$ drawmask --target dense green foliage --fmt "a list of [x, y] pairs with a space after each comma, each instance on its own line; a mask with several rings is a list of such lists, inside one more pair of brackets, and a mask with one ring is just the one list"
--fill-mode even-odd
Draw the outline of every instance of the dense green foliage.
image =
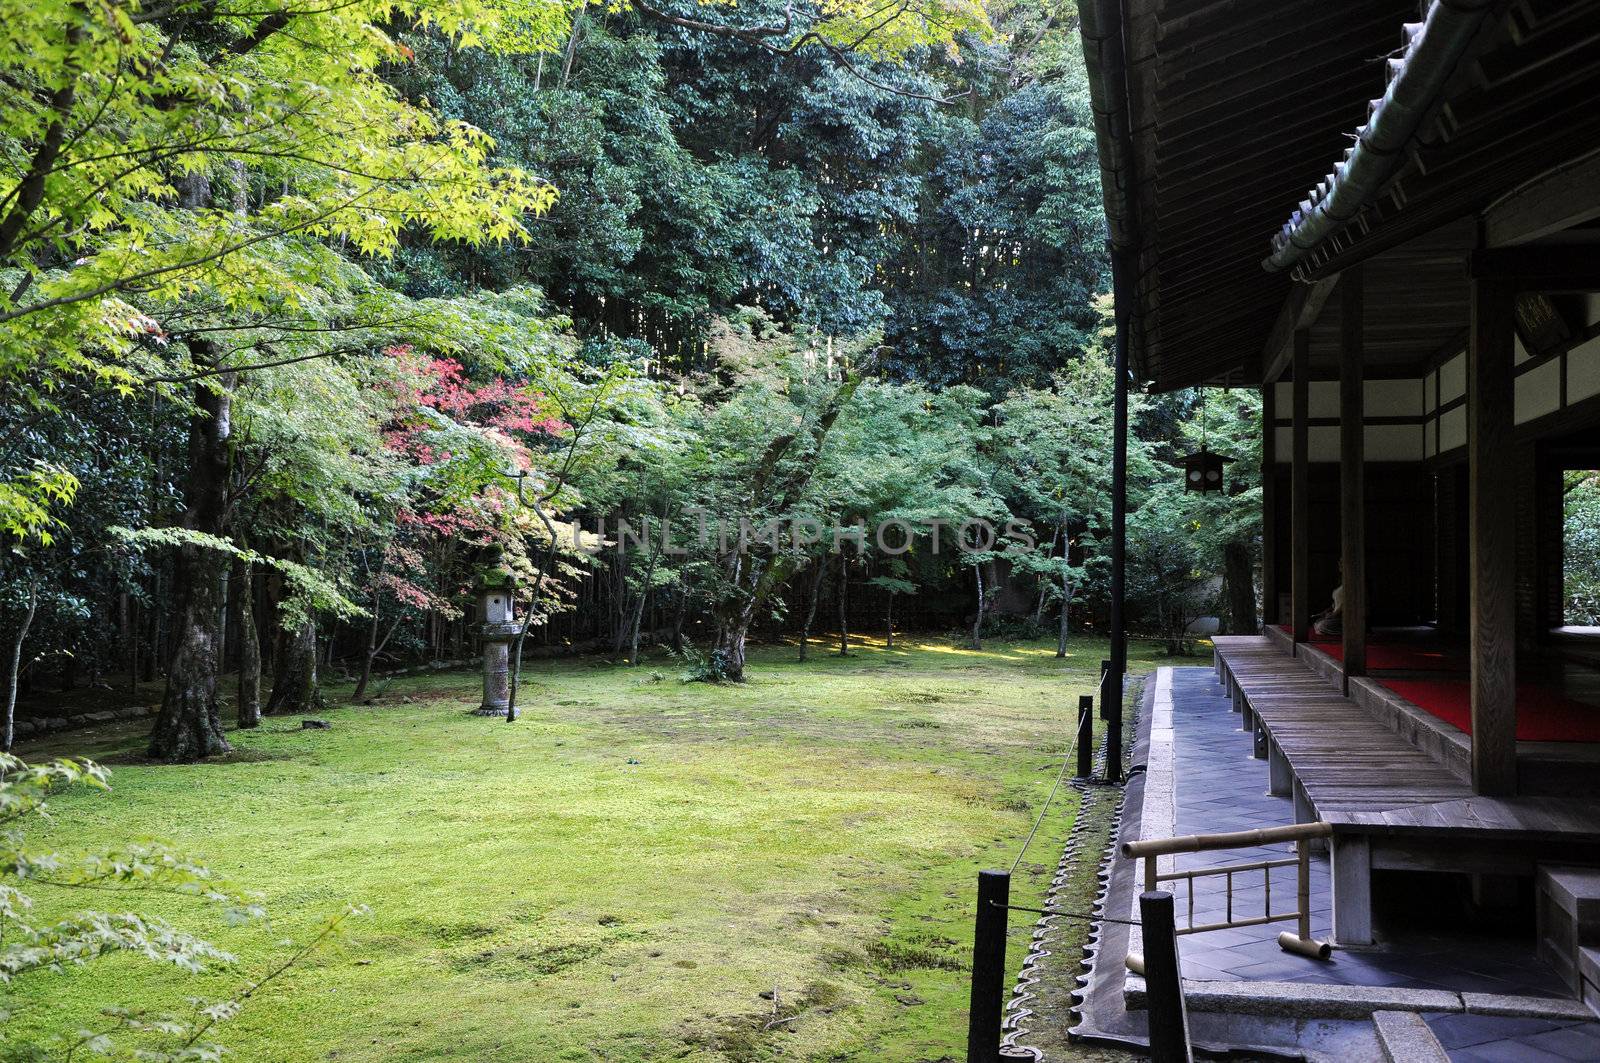
[[[736, 658], [748, 631], [888, 624], [963, 626], [979, 639], [993, 616], [1066, 631], [1071, 610], [1090, 623], [1103, 610], [1106, 441], [1102, 233], [1085, 81], [1071, 18], [1026, 6], [901, 5], [885, 22], [871, 7], [671, 4], [593, 9], [491, 0], [439, 10], [374, 1], [336, 7], [34, 7], [0, 38], [8, 95], [0, 142], [16, 173], [0, 201], [0, 398], [10, 426], [0, 441], [0, 517], [9, 545], [0, 591], [23, 683], [177, 674], [153, 751], [171, 758], [219, 752], [218, 676], [241, 669], [241, 720], [254, 715], [256, 667], [278, 678], [268, 709], [313, 705], [318, 672], [472, 653], [471, 577], [480, 547], [503, 545], [530, 595], [535, 644], [591, 643], [621, 652], [658, 636]], [[821, 541], [677, 556], [645, 542], [586, 557], [578, 529], [706, 512], [735, 524], [803, 514], [823, 523]], [[935, 553], [925, 533], [903, 557], [834, 549], [833, 526], [1017, 521], [1036, 546]], [[1191, 409], [1182, 398], [1141, 423], [1139, 490], [1161, 490]], [[1196, 587], [1221, 567], [1212, 548], [1171, 538], [1188, 511], [1182, 498], [1146, 529]]]
[[[0, 24], [0, 603], [5, 706], [0, 746], [85, 696], [125, 707], [162, 688], [145, 754], [154, 762], [200, 761], [256, 747], [262, 716], [316, 709], [329, 677], [353, 680], [352, 702], [372, 702], [390, 667], [470, 658], [480, 651], [479, 575], [491, 563], [515, 580], [516, 662], [587, 648], [636, 665], [659, 643], [696, 679], [743, 681], [750, 641], [837, 632], [839, 658], [855, 654], [861, 631], [960, 629], [975, 651], [996, 634], [1049, 633], [1065, 658], [1071, 631], [1104, 621], [1110, 396], [1103, 234], [1088, 95], [1071, 12], [1022, 2], [654, 2], [191, 0], [46, 1], [12, 7]], [[1253, 626], [1254, 405], [1229, 397], [1210, 423], [1186, 395], [1135, 403], [1131, 590], [1139, 624], [1181, 649], [1189, 619], [1217, 605], [1216, 575], [1225, 572], [1237, 624]], [[1229, 495], [1185, 496], [1171, 462], [1208, 431], [1241, 460]], [[171, 958], [205, 949], [139, 922], [119, 940]], [[203, 871], [180, 861], [164, 867], [188, 888]]]
[[1564, 624], [1588, 626], [1600, 625], [1600, 474], [1592, 470], [1569, 471], [1566, 475], [1564, 503], [1565, 531], [1563, 549], [1564, 583]]

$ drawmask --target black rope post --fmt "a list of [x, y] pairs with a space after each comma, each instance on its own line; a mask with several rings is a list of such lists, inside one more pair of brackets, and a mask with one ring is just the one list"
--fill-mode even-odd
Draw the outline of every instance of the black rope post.
[[1007, 871], [985, 870], [979, 872], [969, 1014], [968, 1063], [996, 1063], [999, 1057], [1004, 1000], [1005, 963], [1010, 877]]
[[1175, 906], [1172, 894], [1164, 891], [1142, 892], [1139, 900], [1143, 940], [1148, 1022], [1151, 1057], [1156, 1063], [1192, 1063], [1186, 1008], [1181, 983], [1175, 926]]
[[1093, 705], [1094, 701], [1093, 695], [1081, 695], [1079, 701], [1078, 723], [1076, 741], [1077, 760], [1076, 771], [1076, 778], [1089, 778], [1092, 774]]

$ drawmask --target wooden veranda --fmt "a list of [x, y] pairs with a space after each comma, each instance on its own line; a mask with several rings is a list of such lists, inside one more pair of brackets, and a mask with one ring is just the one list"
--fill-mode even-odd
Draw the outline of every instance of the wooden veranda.
[[[1272, 785], [1296, 796], [1297, 817], [1332, 823], [1336, 938], [1345, 946], [1371, 943], [1374, 869], [1466, 874], [1485, 908], [1526, 899], [1564, 864], [1600, 869], [1600, 645], [1563, 625], [1561, 483], [1564, 469], [1600, 467], [1600, 108], [1600, 4], [1479, 1], [1242, 4], [1223, 0], [1089, 0], [1082, 6], [1124, 349], [1133, 375], [1157, 390], [1213, 385], [1260, 387], [1264, 406], [1262, 587], [1265, 634], [1218, 639], [1218, 665], [1271, 768]], [[1337, 587], [1343, 596], [1337, 635], [1315, 630]]]

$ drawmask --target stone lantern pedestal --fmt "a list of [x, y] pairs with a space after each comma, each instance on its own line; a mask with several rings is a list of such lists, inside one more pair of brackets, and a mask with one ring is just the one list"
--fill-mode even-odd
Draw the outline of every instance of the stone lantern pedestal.
[[483, 701], [473, 714], [487, 716], [505, 716], [508, 712], [510, 697], [510, 644], [521, 632], [522, 624], [514, 619], [512, 606], [515, 579], [503, 564], [501, 551], [495, 548], [477, 578], [480, 612], [484, 620], [481, 630], [483, 646]]

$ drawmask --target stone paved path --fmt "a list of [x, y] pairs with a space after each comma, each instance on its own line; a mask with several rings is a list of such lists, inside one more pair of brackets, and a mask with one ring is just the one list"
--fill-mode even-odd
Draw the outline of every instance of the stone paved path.
[[[1287, 923], [1212, 932], [1180, 938], [1184, 977], [1201, 980], [1266, 980], [1565, 997], [1569, 995], [1555, 974], [1533, 954], [1531, 935], [1477, 935], [1468, 940], [1381, 922], [1385, 945], [1375, 950], [1335, 951], [1332, 961], [1320, 962], [1289, 955], [1278, 948], [1275, 938]], [[1292, 801], [1267, 794], [1267, 762], [1251, 757], [1251, 742], [1212, 671], [1206, 668], [1172, 669], [1172, 713], [1176, 834], [1217, 833], [1293, 823]], [[1427, 1017], [1452, 1059], [1467, 1060], [1600, 1060], [1600, 1024], [1453, 1014]], [[1180, 855], [1179, 869], [1292, 856], [1292, 845]], [[1325, 939], [1331, 929], [1331, 887], [1326, 856], [1313, 857], [1312, 934]], [[1222, 877], [1198, 879], [1193, 903], [1195, 923], [1222, 921], [1226, 908]], [[1235, 878], [1235, 914], [1260, 915], [1267, 890], [1260, 871]], [[1274, 869], [1271, 889], [1274, 912], [1294, 907], [1294, 868]], [[1180, 927], [1186, 923], [1190, 900], [1183, 882], [1172, 883]]]

